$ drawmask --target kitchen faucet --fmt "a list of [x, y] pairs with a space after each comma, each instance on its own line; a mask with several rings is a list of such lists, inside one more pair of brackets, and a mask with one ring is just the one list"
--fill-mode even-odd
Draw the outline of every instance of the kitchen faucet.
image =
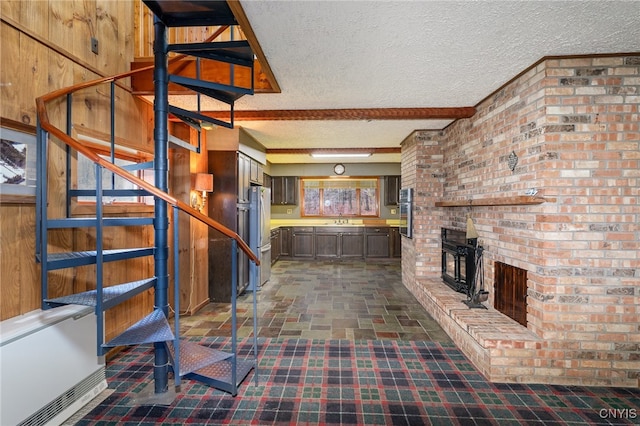
[[348, 223], [348, 219], [343, 219], [342, 217], [342, 213], [339, 213], [339, 218], [335, 220], [335, 223], [338, 224], [344, 224]]

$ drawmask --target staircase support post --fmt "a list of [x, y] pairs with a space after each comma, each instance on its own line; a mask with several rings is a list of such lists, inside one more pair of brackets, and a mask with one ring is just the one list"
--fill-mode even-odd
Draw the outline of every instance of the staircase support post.
[[[155, 100], [154, 108], [155, 172], [155, 184], [161, 191], [168, 192], [168, 61], [167, 57], [168, 47], [165, 24], [155, 17], [154, 22], [155, 35], [154, 46], [155, 67], [154, 72]], [[168, 210], [166, 201], [155, 198], [155, 252], [154, 257], [156, 282], [155, 295], [155, 309], [161, 309], [168, 319]], [[168, 392], [168, 382], [169, 364], [168, 353], [164, 342], [154, 343], [154, 372], [155, 394]]]

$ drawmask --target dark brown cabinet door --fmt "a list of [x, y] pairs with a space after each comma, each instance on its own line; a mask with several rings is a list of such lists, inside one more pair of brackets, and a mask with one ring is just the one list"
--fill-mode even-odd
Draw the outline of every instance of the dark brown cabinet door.
[[[237, 288], [238, 294], [244, 290], [249, 285], [249, 265], [250, 261], [246, 253], [245, 253], [240, 249], [238, 249], [238, 275]], [[249, 241], [249, 206], [243, 205], [238, 207], [238, 235], [245, 241]]]
[[242, 153], [238, 153], [238, 164], [237, 168], [238, 172], [237, 176], [238, 188], [238, 203], [249, 203], [250, 176], [250, 171], [251, 159]]
[[339, 233], [335, 232], [316, 232], [315, 241], [315, 253], [317, 258], [335, 258], [339, 256], [339, 251], [340, 237]]
[[270, 239], [271, 247], [271, 263], [272, 265], [279, 259], [281, 250], [280, 245], [280, 229], [275, 229], [271, 231]]
[[385, 176], [384, 180], [385, 182], [385, 205], [390, 206], [397, 206], [399, 201], [399, 193], [401, 186], [401, 176]]
[[272, 198], [272, 205], [297, 205], [298, 195], [298, 176], [274, 176], [271, 178]]
[[280, 257], [290, 257], [292, 254], [291, 246], [292, 242], [292, 228], [288, 227], [281, 227], [280, 230]]
[[395, 227], [390, 227], [390, 249], [391, 257], [397, 258], [401, 257], [402, 250], [401, 247], [401, 235], [399, 231], [399, 228]]
[[367, 228], [366, 233], [366, 257], [390, 257], [390, 236], [388, 227], [383, 227], [377, 228]]
[[314, 233], [312, 228], [300, 227], [302, 228], [293, 228], [292, 235], [292, 257], [314, 257]]
[[344, 232], [341, 234], [340, 249], [340, 257], [344, 258], [351, 257], [357, 257], [362, 258], [364, 253], [364, 234], [361, 232]]

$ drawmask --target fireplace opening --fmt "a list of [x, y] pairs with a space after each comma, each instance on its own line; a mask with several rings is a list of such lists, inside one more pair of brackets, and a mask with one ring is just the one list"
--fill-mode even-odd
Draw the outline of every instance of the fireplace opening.
[[458, 230], [445, 228], [441, 228], [442, 262], [442, 278], [445, 283], [455, 291], [468, 295], [474, 288], [475, 271], [476, 267], [475, 262], [477, 246], [475, 239], [466, 239], [466, 232]]

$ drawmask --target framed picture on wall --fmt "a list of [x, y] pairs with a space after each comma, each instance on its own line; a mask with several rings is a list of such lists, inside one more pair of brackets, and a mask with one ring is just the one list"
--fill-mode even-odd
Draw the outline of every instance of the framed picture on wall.
[[24, 128], [19, 129], [7, 127], [3, 124], [0, 128], [0, 202], [35, 202], [36, 180], [36, 139], [35, 130]]

